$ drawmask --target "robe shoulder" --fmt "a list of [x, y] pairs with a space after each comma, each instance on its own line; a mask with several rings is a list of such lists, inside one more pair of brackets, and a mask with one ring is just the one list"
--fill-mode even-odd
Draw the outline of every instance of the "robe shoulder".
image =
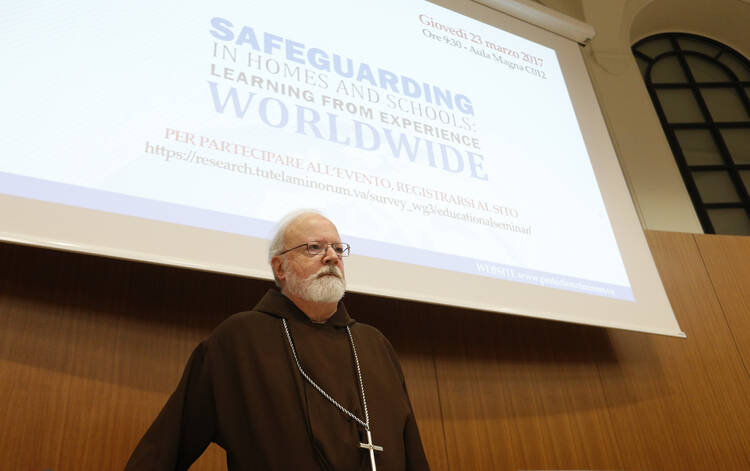
[[228, 342], [234, 342], [238, 340], [246, 340], [249, 338], [256, 338], [260, 334], [267, 333], [272, 329], [276, 334], [281, 326], [280, 319], [281, 318], [258, 311], [241, 311], [230, 316], [220, 323], [204, 341], [209, 347], [218, 346]]
[[280, 317], [259, 311], [249, 310], [235, 313], [229, 316], [216, 327], [210, 336], [219, 335], [227, 335], [232, 333], [235, 329], [266, 325], [276, 325], [280, 321]]
[[364, 323], [357, 322], [351, 327], [356, 336], [358, 332], [362, 335], [371, 338], [380, 344], [389, 354], [393, 359], [397, 361], [395, 350], [390, 342], [384, 334], [374, 326]]

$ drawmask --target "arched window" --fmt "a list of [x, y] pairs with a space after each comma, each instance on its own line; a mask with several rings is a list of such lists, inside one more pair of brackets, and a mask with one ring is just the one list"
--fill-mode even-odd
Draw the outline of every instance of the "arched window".
[[652, 36], [637, 42], [632, 49], [702, 226], [706, 233], [750, 235], [750, 61], [731, 48], [716, 41], [695, 35], [679, 33], [666, 33]]

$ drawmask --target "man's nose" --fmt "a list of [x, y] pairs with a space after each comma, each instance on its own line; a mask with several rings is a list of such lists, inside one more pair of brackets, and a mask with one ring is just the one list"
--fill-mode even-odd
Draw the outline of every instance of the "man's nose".
[[339, 255], [336, 252], [331, 245], [328, 245], [325, 250], [323, 257], [323, 263], [333, 265], [337, 264], [340, 259]]

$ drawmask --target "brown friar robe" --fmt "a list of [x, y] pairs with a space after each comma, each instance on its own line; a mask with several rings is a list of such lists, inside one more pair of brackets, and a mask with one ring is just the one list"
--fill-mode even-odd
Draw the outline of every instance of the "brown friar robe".
[[226, 450], [228, 468], [232, 471], [257, 470], [329, 470], [346, 471], [370, 469], [369, 453], [358, 446], [364, 437], [358, 424], [339, 410], [308, 383], [298, 372], [280, 318], [286, 319], [302, 366], [312, 379], [343, 406], [360, 418], [364, 418], [352, 351], [345, 327], [349, 326], [354, 339], [362, 373], [374, 444], [382, 446], [385, 451], [375, 452], [378, 471], [429, 470], [405, 386], [404, 378], [392, 346], [377, 329], [351, 319], [342, 303], [326, 324], [314, 324], [286, 297], [275, 289], [269, 291], [252, 311], [235, 314], [220, 324], [192, 353], [179, 384], [154, 422], [135, 449], [125, 471], [187, 470], [212, 441]]

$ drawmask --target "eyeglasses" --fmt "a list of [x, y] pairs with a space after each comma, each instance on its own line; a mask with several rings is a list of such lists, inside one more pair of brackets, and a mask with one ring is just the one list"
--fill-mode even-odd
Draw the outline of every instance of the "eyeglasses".
[[328, 243], [312, 241], [313, 242], [304, 243], [278, 253], [278, 255], [282, 255], [286, 253], [304, 246], [306, 249], [309, 256], [316, 256], [327, 252], [329, 246], [333, 249], [337, 256], [342, 257], [347, 257], [350, 253], [350, 245], [346, 243]]

